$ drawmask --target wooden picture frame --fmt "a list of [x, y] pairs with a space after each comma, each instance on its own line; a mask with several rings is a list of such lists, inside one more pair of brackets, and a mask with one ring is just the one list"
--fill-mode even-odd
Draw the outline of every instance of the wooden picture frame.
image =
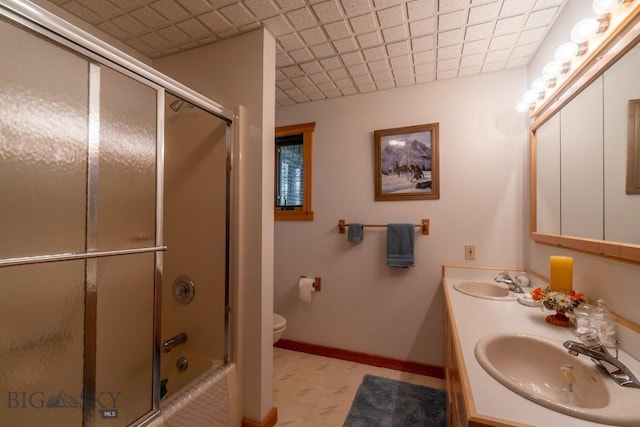
[[399, 128], [374, 130], [375, 162], [375, 201], [420, 200], [439, 199], [439, 123], [431, 123]]
[[628, 107], [628, 135], [627, 158], [626, 193], [627, 194], [640, 194], [640, 98], [633, 100], [629, 100]]

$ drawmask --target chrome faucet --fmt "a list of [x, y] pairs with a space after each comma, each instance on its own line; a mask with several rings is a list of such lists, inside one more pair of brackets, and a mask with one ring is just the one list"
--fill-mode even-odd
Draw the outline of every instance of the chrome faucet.
[[499, 274], [494, 280], [498, 282], [506, 284], [512, 292], [519, 293], [524, 293], [524, 292], [520, 285], [516, 283], [516, 281], [515, 280], [511, 278], [510, 274], [508, 272], [504, 271]]
[[611, 355], [607, 350], [600, 342], [597, 337], [588, 340], [586, 344], [581, 343], [569, 340], [564, 342], [563, 345], [571, 355], [576, 356], [582, 354], [589, 357], [603, 373], [609, 376], [621, 386], [636, 388], [640, 388], [640, 382], [634, 375], [617, 357], [617, 347], [618, 343], [616, 343], [616, 356]]
[[167, 353], [169, 352], [175, 347], [186, 342], [188, 337], [186, 333], [182, 332], [169, 339], [164, 341], [162, 345], [162, 352]]

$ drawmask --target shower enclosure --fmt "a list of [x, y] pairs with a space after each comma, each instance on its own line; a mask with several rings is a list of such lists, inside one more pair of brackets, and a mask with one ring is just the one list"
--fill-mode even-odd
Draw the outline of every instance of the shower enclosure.
[[[0, 426], [86, 426], [143, 425], [158, 414], [164, 378], [168, 390], [176, 390], [204, 371], [229, 362], [229, 258], [231, 145], [235, 115], [222, 107], [24, 1], [0, 1], [0, 205]], [[188, 305], [179, 300], [184, 287], [172, 285], [181, 277], [189, 277], [197, 291]], [[181, 333], [189, 340], [161, 354], [162, 343]], [[184, 103], [177, 113], [168, 106], [177, 99]]]

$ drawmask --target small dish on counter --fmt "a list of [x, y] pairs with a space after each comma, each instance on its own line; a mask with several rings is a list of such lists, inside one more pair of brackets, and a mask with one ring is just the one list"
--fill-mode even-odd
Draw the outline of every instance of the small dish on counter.
[[533, 299], [531, 293], [526, 293], [522, 294], [518, 294], [517, 301], [521, 304], [526, 305], [524, 306], [538, 307], [540, 306], [540, 302]]

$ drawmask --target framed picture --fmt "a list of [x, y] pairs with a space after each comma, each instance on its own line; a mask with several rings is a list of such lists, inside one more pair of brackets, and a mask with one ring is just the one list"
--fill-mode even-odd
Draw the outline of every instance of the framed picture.
[[375, 158], [375, 201], [413, 200], [439, 199], [439, 170], [438, 153], [439, 123], [433, 123], [399, 128], [379, 130], [374, 130]]

